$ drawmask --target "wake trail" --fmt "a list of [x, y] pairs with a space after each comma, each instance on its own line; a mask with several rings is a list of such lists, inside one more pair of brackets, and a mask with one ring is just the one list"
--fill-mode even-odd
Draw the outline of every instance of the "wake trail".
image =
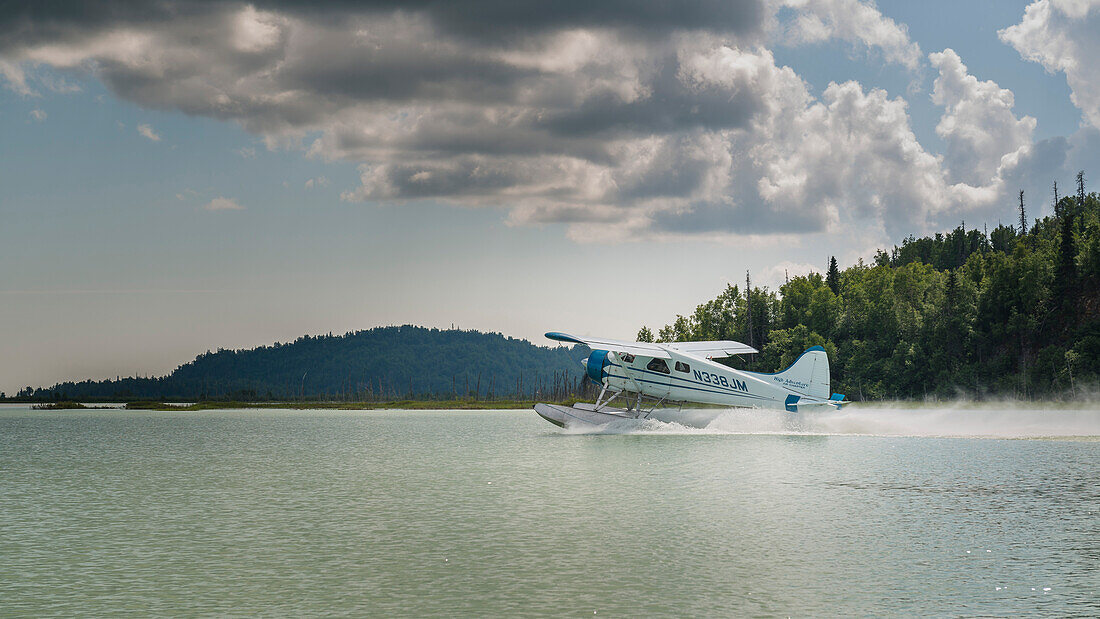
[[601, 426], [571, 427], [564, 431], [570, 434], [706, 435], [739, 434], [812, 435], [1028, 439], [1057, 439], [1100, 440], [1100, 409], [1046, 409], [1005, 406], [974, 408], [945, 407], [931, 408], [907, 408], [853, 405], [841, 410], [797, 413], [766, 409], [685, 409], [681, 411], [656, 411], [651, 419], [618, 421]]

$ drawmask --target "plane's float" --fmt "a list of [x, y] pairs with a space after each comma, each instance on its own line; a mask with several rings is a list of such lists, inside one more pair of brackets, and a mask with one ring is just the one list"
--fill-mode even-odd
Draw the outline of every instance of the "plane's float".
[[[684, 403], [690, 403], [728, 407], [775, 408], [794, 413], [822, 408], [836, 409], [847, 403], [842, 394], [831, 393], [829, 362], [825, 350], [819, 346], [808, 348], [788, 369], [772, 374], [738, 370], [713, 360], [759, 352], [750, 346], [735, 341], [705, 341], [666, 343], [630, 342], [549, 332], [545, 337], [561, 342], [586, 345], [593, 350], [583, 363], [588, 378], [601, 387], [595, 404], [580, 403], [570, 406], [538, 403], [534, 410], [546, 420], [561, 427], [580, 425], [603, 425], [621, 420], [655, 418], [666, 420], [684, 421]], [[611, 407], [612, 402], [621, 398], [621, 406]]]

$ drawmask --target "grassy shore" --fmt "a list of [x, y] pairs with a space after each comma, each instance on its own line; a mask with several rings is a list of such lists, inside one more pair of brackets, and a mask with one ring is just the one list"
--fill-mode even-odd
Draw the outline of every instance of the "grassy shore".
[[36, 410], [69, 410], [92, 409], [110, 409], [115, 407], [105, 406], [86, 405], [80, 402], [68, 401], [58, 401], [60, 402], [38, 403], [31, 406]]
[[[375, 402], [286, 401], [260, 402], [216, 401], [204, 401], [182, 406], [155, 401], [128, 402], [124, 407], [129, 410], [189, 411], [228, 409], [281, 409], [304, 410], [379, 410], [392, 409], [415, 410], [463, 410], [486, 409], [530, 409], [535, 405], [535, 400], [488, 400], [458, 399], [456, 400], [402, 400]], [[569, 400], [558, 403], [570, 405], [578, 400]]]

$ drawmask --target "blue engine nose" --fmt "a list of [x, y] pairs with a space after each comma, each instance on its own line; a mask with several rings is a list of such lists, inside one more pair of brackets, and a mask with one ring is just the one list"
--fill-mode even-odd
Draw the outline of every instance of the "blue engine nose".
[[604, 379], [609, 375], [606, 369], [610, 362], [608, 359], [608, 351], [604, 350], [594, 350], [589, 356], [587, 360], [587, 374], [592, 381], [602, 384]]

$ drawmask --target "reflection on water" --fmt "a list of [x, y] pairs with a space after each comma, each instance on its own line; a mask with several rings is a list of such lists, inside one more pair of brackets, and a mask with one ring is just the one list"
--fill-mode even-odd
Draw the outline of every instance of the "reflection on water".
[[782, 418], [762, 411], [726, 411], [703, 429], [653, 420], [595, 435], [565, 434], [528, 411], [221, 411], [190, 413], [0, 410], [0, 614], [41, 615], [184, 614], [567, 615], [998, 615], [1097, 616], [1100, 603], [1095, 567], [1100, 559], [1100, 443], [1093, 440], [979, 440], [935, 437], [1096, 437], [1096, 411], [964, 411], [853, 408], [812, 419], [815, 428], [783, 429]]

